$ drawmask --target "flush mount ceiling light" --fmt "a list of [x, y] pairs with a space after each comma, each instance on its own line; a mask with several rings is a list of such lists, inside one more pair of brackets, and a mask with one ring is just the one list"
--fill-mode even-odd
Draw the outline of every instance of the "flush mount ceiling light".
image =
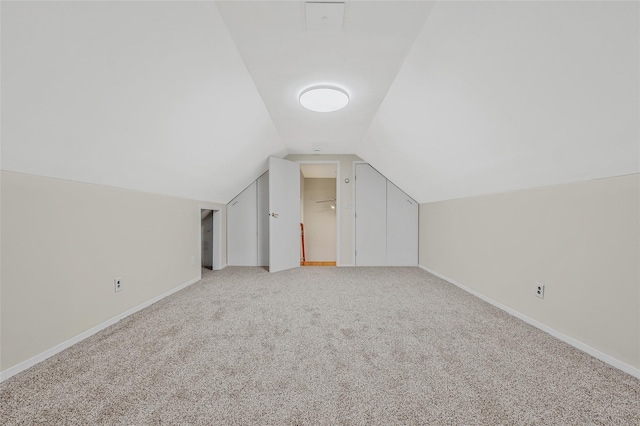
[[349, 102], [349, 96], [343, 89], [331, 86], [315, 86], [309, 88], [302, 92], [299, 99], [302, 106], [312, 111], [319, 112], [331, 112], [339, 110], [345, 107]]

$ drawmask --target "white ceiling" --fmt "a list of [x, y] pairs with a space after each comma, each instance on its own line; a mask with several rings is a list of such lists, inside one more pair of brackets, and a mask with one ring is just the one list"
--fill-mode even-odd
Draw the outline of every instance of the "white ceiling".
[[[640, 172], [640, 133], [639, 2], [499, 2], [347, 1], [342, 31], [306, 30], [303, 1], [213, 2], [0, 2], [2, 17], [2, 169], [217, 202], [227, 202], [266, 169], [267, 157], [311, 152], [319, 145], [323, 154], [354, 153], [369, 162], [419, 202], [424, 202]], [[342, 111], [322, 114], [304, 110], [298, 103], [299, 92], [314, 83], [334, 83], [347, 89], [353, 101]]]
[[[218, 6], [237, 47], [277, 129], [285, 142], [289, 153], [311, 153], [313, 143], [321, 142], [327, 145], [325, 153], [352, 154], [373, 118], [426, 19], [433, 4], [429, 2], [409, 2], [359, 1], [347, 3], [342, 32], [307, 31], [305, 24], [305, 7], [302, 1], [261, 2], [221, 1]], [[304, 89], [319, 84], [334, 84], [346, 89], [352, 100], [344, 110], [329, 113], [310, 112], [301, 106], [298, 99]]]

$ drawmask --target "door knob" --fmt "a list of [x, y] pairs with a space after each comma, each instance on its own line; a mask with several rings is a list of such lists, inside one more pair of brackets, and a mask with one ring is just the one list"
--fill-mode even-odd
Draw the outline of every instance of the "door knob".
[[274, 218], [278, 218], [278, 214], [276, 213], [271, 213], [271, 216]]

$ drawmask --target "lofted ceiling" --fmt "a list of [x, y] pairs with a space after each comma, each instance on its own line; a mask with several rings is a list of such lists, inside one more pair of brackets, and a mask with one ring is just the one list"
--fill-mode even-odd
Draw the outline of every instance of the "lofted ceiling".
[[[640, 11], [638, 2], [595, 1], [585, 2], [346, 1], [343, 15], [326, 12], [331, 25], [322, 27], [322, 4], [318, 22], [305, 22], [310, 10], [303, 1], [1, 2], [2, 72], [1, 169], [196, 199], [226, 203], [267, 169], [267, 157], [299, 153], [354, 154], [365, 159], [420, 203], [640, 172], [640, 46]], [[299, 106], [298, 95], [310, 85], [330, 83], [345, 88], [352, 100], [345, 109], [330, 113], [313, 113]]]
[[638, 2], [589, 1], [517, 2], [449, 2], [436, 5], [355, 153], [366, 160], [420, 202], [442, 200], [636, 173], [640, 172], [640, 19]]
[[[251, 76], [263, 99], [273, 121], [291, 154], [311, 153], [315, 144], [321, 144], [323, 153], [353, 154], [379, 107], [433, 6], [432, 2], [415, 2], [356, 1], [347, 3], [341, 31], [329, 30], [308, 30], [305, 24], [305, 3], [300, 1], [263, 2], [221, 1], [218, 6]], [[332, 84], [345, 88], [352, 99], [345, 109], [331, 113], [319, 113], [306, 110], [299, 103], [299, 95], [304, 89], [319, 84]]]

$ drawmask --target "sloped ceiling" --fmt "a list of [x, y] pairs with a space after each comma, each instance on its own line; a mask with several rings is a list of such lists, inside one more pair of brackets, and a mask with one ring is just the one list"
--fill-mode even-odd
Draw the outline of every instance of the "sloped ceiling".
[[635, 173], [639, 172], [640, 150], [640, 97], [639, 2], [559, 2], [445, 2], [436, 5], [356, 152], [419, 202], [426, 202]]
[[285, 156], [287, 151], [219, 14], [216, 4], [211, 2], [134, 2], [2, 2], [2, 169], [196, 199], [226, 203], [266, 169], [268, 155]]
[[[640, 172], [639, 6], [637, 2], [495, 2], [347, 1], [342, 31], [324, 34], [304, 28], [304, 2], [2, 2], [2, 169], [217, 202], [227, 202], [266, 169], [267, 157], [311, 152], [320, 145], [324, 153], [353, 153], [366, 160], [419, 202], [425, 202]], [[307, 112], [296, 102], [301, 89], [316, 83], [335, 83], [350, 91], [351, 103], [342, 111], [324, 114]]]

